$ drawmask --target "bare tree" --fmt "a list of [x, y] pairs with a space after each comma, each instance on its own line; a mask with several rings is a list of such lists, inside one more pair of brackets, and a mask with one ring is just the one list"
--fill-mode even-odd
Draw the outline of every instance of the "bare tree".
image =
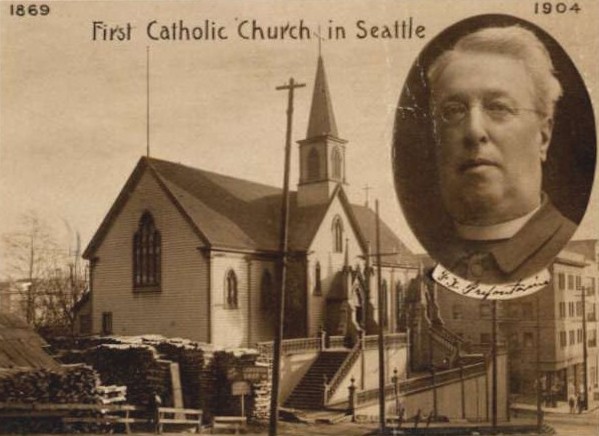
[[85, 267], [80, 260], [80, 248], [79, 237], [77, 233], [77, 247], [74, 251], [68, 246], [59, 244], [55, 231], [34, 212], [24, 214], [18, 231], [3, 235], [3, 241], [11, 280], [20, 295], [22, 314], [29, 323], [37, 328], [63, 328], [72, 329], [75, 318], [74, 307], [87, 287]]

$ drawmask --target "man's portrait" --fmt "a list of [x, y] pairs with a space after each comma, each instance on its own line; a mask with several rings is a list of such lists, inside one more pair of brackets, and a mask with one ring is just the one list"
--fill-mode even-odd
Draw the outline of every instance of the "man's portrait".
[[[491, 24], [463, 31], [446, 47], [435, 47], [432, 54], [417, 60], [419, 89], [406, 83], [396, 117], [394, 160], [398, 193], [409, 222], [417, 236], [433, 258], [455, 274], [468, 280], [485, 283], [509, 283], [525, 279], [544, 269], [572, 237], [586, 207], [594, 168], [594, 128], [591, 114], [581, 114], [591, 106], [575, 68], [567, 69], [563, 61], [555, 62], [545, 42], [530, 28], [517, 23], [504, 22], [499, 25]], [[561, 99], [573, 90], [565, 78], [567, 72], [570, 81], [577, 78], [586, 100], [576, 91], [577, 106], [568, 108], [581, 120], [591, 118], [577, 127], [559, 120], [573, 114], [564, 112], [573, 99], [560, 107]], [[422, 170], [418, 176], [408, 166]], [[417, 129], [429, 130], [428, 136]], [[557, 141], [556, 126], [560, 127]]]

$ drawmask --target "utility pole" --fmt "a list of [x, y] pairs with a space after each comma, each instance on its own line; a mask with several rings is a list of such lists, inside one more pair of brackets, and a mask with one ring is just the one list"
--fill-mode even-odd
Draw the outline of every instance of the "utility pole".
[[582, 323], [583, 345], [583, 367], [584, 375], [583, 373], [584, 391], [584, 402], [583, 404], [584, 410], [588, 410], [588, 358], [587, 339], [586, 316], [586, 288], [582, 286]]
[[279, 251], [281, 258], [280, 291], [277, 300], [276, 327], [273, 354], [272, 387], [270, 409], [269, 436], [277, 436], [279, 386], [280, 376], [280, 362], [283, 334], [285, 299], [285, 289], [287, 262], [287, 239], [289, 218], [288, 214], [289, 210], [289, 179], [291, 147], [292, 125], [293, 107], [294, 89], [306, 86], [295, 82], [291, 77], [288, 84], [276, 87], [276, 90], [288, 90], [287, 125], [285, 150], [284, 183], [281, 210], [280, 233], [280, 238]]
[[537, 413], [537, 431], [540, 435], [542, 431], [543, 420], [541, 390], [541, 381], [540, 358], [540, 345], [541, 341], [540, 330], [540, 304], [539, 293], [537, 293], [536, 298], [536, 391]]
[[497, 300], [492, 300], [492, 347], [491, 351], [492, 355], [492, 401], [491, 405], [492, 419], [492, 427], [494, 430], [497, 426]]
[[386, 425], [385, 412], [385, 382], [384, 339], [384, 323], [385, 315], [384, 311], [386, 305], [383, 301], [382, 282], [381, 250], [380, 237], [379, 208], [378, 199], [375, 200], [376, 222], [376, 253], [377, 265], [378, 307], [379, 318], [378, 339], [379, 376], [379, 405], [380, 427], [380, 434], [384, 434]]

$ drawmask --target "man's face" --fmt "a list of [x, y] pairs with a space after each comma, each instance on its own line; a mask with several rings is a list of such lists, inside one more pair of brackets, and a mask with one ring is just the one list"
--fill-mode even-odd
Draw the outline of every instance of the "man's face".
[[551, 134], [552, 120], [536, 111], [532, 80], [520, 61], [502, 55], [486, 53], [460, 53], [455, 56], [441, 73], [433, 87], [432, 100], [435, 112], [435, 133], [437, 137], [437, 157], [443, 201], [450, 214], [457, 222], [473, 225], [487, 225], [499, 223], [525, 215], [539, 205], [540, 199], [542, 172], [541, 164], [545, 160]]

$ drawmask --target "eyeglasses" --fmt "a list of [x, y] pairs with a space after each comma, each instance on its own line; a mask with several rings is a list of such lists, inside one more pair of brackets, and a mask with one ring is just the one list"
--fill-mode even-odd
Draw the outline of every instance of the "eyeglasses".
[[[542, 115], [546, 114], [535, 109], [523, 108], [518, 108], [504, 102], [494, 101], [482, 102], [481, 108], [485, 115], [491, 120], [495, 122], [506, 122], [518, 116], [523, 112], [533, 112]], [[435, 112], [441, 119], [445, 123], [449, 125], [457, 125], [464, 119], [471, 109], [468, 105], [462, 102], [453, 101], [447, 102], [440, 106]]]

